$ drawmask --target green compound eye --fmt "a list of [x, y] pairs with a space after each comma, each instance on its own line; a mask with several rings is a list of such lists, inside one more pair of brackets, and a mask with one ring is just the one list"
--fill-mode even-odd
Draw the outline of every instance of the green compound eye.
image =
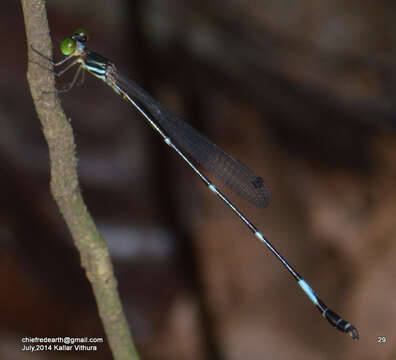
[[86, 30], [79, 28], [81, 29], [78, 29], [74, 32], [73, 37], [74, 37], [79, 41], [84, 42], [88, 40], [89, 38], [88, 32]]
[[71, 38], [67, 38], [63, 40], [60, 46], [61, 52], [65, 55], [67, 56], [72, 54], [75, 50], [76, 49], [76, 45], [75, 41]]

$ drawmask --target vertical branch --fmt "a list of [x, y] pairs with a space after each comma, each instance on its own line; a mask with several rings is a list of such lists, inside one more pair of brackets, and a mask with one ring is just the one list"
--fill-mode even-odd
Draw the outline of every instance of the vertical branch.
[[29, 57], [27, 77], [35, 107], [42, 126], [44, 135], [49, 147], [51, 174], [51, 191], [61, 213], [65, 220], [80, 254], [82, 265], [92, 286], [99, 312], [114, 358], [118, 360], [131, 359], [135, 360], [139, 358], [130, 333], [117, 290], [117, 282], [115, 278], [107, 246], [104, 240], [97, 230], [96, 226], [85, 205], [79, 187], [76, 166], [75, 145], [71, 126], [62, 109], [55, 91], [54, 75], [37, 64], [44, 60], [31, 50], [32, 47], [51, 58], [51, 46], [45, 4], [45, 0], [21, 0], [25, 23]]

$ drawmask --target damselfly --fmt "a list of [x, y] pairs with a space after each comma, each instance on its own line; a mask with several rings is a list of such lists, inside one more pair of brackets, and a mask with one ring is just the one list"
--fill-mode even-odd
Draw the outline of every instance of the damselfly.
[[38, 54], [56, 67], [68, 63], [64, 69], [58, 72], [48, 69], [59, 77], [75, 65], [79, 65], [73, 80], [67, 90], [74, 85], [81, 71], [87, 71], [103, 81], [126, 100], [132, 104], [162, 138], [167, 145], [171, 147], [214, 193], [229, 207], [260, 241], [264, 243], [290, 273], [321, 314], [337, 329], [350, 335], [356, 341], [359, 337], [357, 329], [326, 306], [309, 285], [280, 254], [255, 226], [235, 207], [197, 167], [194, 162], [201, 165], [231, 188], [237, 194], [259, 207], [266, 207], [270, 199], [270, 193], [262, 178], [257, 176], [246, 166], [227, 153], [177, 116], [166, 110], [145, 91], [133, 81], [125, 77], [116, 69], [115, 64], [98, 53], [88, 50], [86, 43], [89, 39], [86, 30], [78, 29], [72, 36], [62, 41], [61, 46], [61, 51], [66, 57], [60, 61], [55, 62], [33, 49]]

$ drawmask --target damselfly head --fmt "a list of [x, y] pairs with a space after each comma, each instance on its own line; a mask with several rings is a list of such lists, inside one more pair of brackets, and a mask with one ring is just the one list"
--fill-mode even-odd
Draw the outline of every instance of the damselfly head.
[[78, 56], [79, 55], [84, 51], [85, 47], [85, 43], [89, 38], [87, 31], [86, 31], [82, 29], [77, 29], [72, 36], [67, 38], [63, 40], [60, 46], [61, 51], [64, 55], [68, 56], [70, 55], [74, 55]]

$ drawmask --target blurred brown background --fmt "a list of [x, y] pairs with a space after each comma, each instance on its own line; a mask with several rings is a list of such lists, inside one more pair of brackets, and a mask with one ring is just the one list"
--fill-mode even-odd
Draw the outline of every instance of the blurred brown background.
[[[329, 326], [277, 261], [166, 146], [129, 105], [99, 81], [89, 76], [84, 84], [61, 97], [74, 128], [78, 150], [80, 180], [85, 201], [110, 246], [126, 314], [143, 360], [174, 360], [299, 359], [396, 359], [395, 289], [396, 137], [396, 5], [389, 1], [244, 1], [240, 0], [190, 1], [173, 0], [61, 1], [48, 1], [49, 21], [54, 42], [54, 52], [59, 58], [58, 43], [80, 26], [90, 31], [90, 47], [115, 61], [121, 72], [137, 81], [167, 107], [173, 110], [263, 177], [272, 190], [272, 203], [263, 211], [230, 194], [230, 198], [253, 221], [317, 291], [326, 304], [357, 327], [362, 337], [358, 343]], [[1, 13], [0, 124], [1, 193], [0, 198], [0, 359], [111, 359], [106, 343], [96, 353], [26, 353], [20, 352], [22, 336], [104, 336], [88, 281], [84, 277], [69, 233], [49, 193], [49, 156], [26, 83], [26, 44], [22, 14], [18, 0], [3, 0]], [[71, 73], [58, 84], [60, 88], [73, 78]], [[386, 337], [386, 344], [377, 343], [380, 336]]]

